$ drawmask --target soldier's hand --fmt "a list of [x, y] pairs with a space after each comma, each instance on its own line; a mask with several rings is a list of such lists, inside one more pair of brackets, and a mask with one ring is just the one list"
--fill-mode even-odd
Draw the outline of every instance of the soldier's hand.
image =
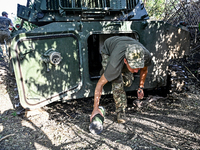
[[137, 92], [138, 98], [139, 99], [143, 99], [144, 95], [144, 93], [143, 89], [141, 89], [139, 88]]
[[90, 122], [92, 122], [92, 119], [95, 115], [99, 114], [104, 117], [99, 108], [97, 107], [98, 108], [94, 108], [92, 113], [90, 117]]

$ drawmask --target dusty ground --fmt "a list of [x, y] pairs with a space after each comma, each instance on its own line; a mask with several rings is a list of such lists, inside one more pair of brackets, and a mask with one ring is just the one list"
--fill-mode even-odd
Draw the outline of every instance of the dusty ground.
[[138, 109], [132, 109], [132, 101], [136, 98], [132, 96], [129, 96], [129, 109], [127, 115], [128, 121], [125, 125], [115, 123], [114, 103], [112, 98], [108, 96], [103, 98], [101, 104], [107, 109], [104, 125], [104, 131], [99, 135], [94, 135], [90, 133], [88, 129], [89, 123], [89, 117], [91, 113], [93, 103], [92, 99], [87, 99], [77, 100], [63, 104], [59, 103], [52, 104], [43, 108], [20, 115], [17, 115], [20, 109], [18, 106], [19, 101], [16, 96], [17, 94], [14, 76], [10, 76], [7, 71], [6, 63], [4, 62], [2, 57], [0, 57], [0, 150], [25, 150], [70, 149], [98, 149], [129, 150], [133, 149], [138, 150], [169, 150], [200, 149], [200, 94], [200, 88], [198, 73], [198, 69], [200, 65], [197, 60], [199, 54], [191, 55], [186, 62], [188, 69], [192, 70], [192, 74], [185, 68], [188, 75], [188, 81], [187, 89], [182, 93], [177, 94], [174, 99], [168, 99], [164, 97], [160, 97], [159, 99], [153, 95], [154, 101], [146, 103], [145, 107]]

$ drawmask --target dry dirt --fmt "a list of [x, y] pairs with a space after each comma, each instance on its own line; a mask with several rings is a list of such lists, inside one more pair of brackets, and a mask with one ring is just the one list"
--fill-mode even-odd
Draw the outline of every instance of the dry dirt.
[[1, 56], [0, 59], [0, 150], [49, 150], [64, 149], [68, 150], [81, 149], [94, 149], [129, 150], [133, 149], [138, 150], [171, 150], [200, 149], [200, 94], [200, 86], [197, 71], [200, 66], [198, 62], [194, 61], [195, 58], [193, 54], [187, 61], [188, 69], [192, 70], [191, 73], [185, 68], [188, 75], [188, 81], [187, 89], [183, 92], [175, 95], [174, 99], [169, 99], [165, 97], [157, 97], [155, 92], [151, 100], [145, 100], [148, 101], [144, 107], [132, 109], [132, 101], [137, 98], [130, 95], [128, 96], [129, 102], [127, 115], [128, 121], [126, 124], [117, 124], [115, 120], [114, 103], [112, 97], [108, 96], [102, 98], [101, 103], [105, 108], [107, 110], [104, 123], [104, 131], [99, 135], [94, 135], [90, 133], [88, 128], [89, 124], [89, 117], [92, 111], [93, 98], [76, 100], [66, 103], [55, 103], [33, 111], [29, 111], [25, 113], [22, 111], [21, 115], [18, 115], [21, 109], [18, 105], [19, 101], [16, 96], [17, 94], [16, 86], [14, 77], [9, 75], [6, 64]]

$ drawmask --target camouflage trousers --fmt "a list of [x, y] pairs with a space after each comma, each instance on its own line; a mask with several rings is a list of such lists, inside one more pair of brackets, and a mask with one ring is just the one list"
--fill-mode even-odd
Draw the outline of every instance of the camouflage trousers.
[[[113, 96], [115, 103], [116, 108], [116, 112], [125, 112], [125, 108], [127, 107], [127, 103], [126, 92], [124, 90], [124, 86], [129, 86], [127, 87], [131, 86], [133, 79], [134, 81], [133, 74], [130, 72], [124, 72], [122, 73], [121, 73], [120, 77], [119, 77], [116, 79], [112, 81], [112, 88]], [[102, 58], [102, 66], [104, 70], [105, 70], [109, 60], [109, 56], [105, 54], [101, 54]]]
[[7, 42], [10, 37], [10, 32], [8, 31], [0, 31], [0, 46], [4, 54], [5, 54], [7, 49], [6, 46], [6, 40]]

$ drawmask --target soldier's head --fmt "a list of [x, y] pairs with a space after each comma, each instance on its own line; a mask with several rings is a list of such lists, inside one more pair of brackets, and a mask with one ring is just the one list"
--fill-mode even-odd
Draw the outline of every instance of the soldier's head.
[[138, 69], [144, 68], [144, 51], [142, 47], [140, 45], [136, 44], [130, 44], [132, 45], [128, 45], [127, 49], [126, 49], [124, 62], [127, 66], [127, 68], [128, 68], [130, 72], [135, 73], [136, 73], [140, 70]]
[[2, 12], [2, 16], [7, 17], [8, 17], [8, 13], [4, 11]]

